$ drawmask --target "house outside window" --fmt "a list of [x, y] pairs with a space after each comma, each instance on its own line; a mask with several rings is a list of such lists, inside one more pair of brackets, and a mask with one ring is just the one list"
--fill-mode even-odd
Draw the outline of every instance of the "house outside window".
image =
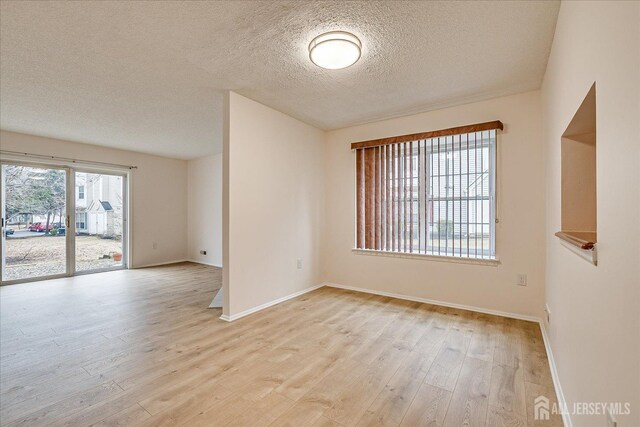
[[78, 186], [78, 199], [80, 200], [84, 200], [85, 198], [85, 188], [82, 184], [81, 186]]

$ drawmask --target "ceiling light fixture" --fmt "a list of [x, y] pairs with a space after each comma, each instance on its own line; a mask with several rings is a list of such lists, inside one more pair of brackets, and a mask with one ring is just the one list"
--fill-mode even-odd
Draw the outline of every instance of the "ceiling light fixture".
[[362, 45], [359, 39], [354, 35], [350, 33], [342, 31], [332, 31], [320, 35], [314, 38], [309, 45], [309, 57], [314, 64], [326, 69], [340, 69], [348, 67], [352, 65], [360, 59]]

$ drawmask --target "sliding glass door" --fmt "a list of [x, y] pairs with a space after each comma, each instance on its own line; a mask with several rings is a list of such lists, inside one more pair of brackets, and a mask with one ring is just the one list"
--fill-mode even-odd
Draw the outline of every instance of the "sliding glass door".
[[32, 279], [62, 276], [68, 274], [67, 197], [68, 169], [48, 167], [40, 167], [16, 164], [2, 164], [2, 281], [24, 281]]
[[48, 166], [3, 162], [1, 166], [2, 177], [0, 181], [2, 200], [0, 206], [2, 210], [1, 284], [13, 283], [123, 268], [127, 267], [127, 173], [56, 166]]
[[125, 258], [125, 188], [126, 176], [109, 173], [103, 173], [75, 171], [75, 272], [88, 272], [123, 267]]

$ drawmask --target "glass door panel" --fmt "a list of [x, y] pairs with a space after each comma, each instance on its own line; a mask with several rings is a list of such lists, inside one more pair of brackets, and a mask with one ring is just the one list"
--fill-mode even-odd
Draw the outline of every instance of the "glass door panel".
[[96, 271], [124, 267], [125, 230], [125, 218], [124, 175], [76, 171], [75, 176], [75, 264], [76, 272]]
[[67, 170], [59, 168], [36, 167], [13, 164], [2, 164], [2, 267], [1, 278], [3, 282], [26, 280], [67, 274], [67, 246], [66, 229], [67, 207], [66, 194]]

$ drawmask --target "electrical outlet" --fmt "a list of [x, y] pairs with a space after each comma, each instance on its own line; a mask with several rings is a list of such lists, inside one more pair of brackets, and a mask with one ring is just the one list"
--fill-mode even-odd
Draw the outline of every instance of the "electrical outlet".
[[546, 303], [545, 305], [545, 309], [547, 324], [550, 324], [550, 318], [551, 312], [549, 307]]
[[302, 269], [302, 259], [297, 259], [297, 269]]
[[517, 285], [520, 286], [527, 286], [527, 275], [525, 274], [518, 274], [517, 277]]
[[202, 255], [206, 255], [207, 253], [207, 251], [205, 250], [200, 250], [200, 254]]

